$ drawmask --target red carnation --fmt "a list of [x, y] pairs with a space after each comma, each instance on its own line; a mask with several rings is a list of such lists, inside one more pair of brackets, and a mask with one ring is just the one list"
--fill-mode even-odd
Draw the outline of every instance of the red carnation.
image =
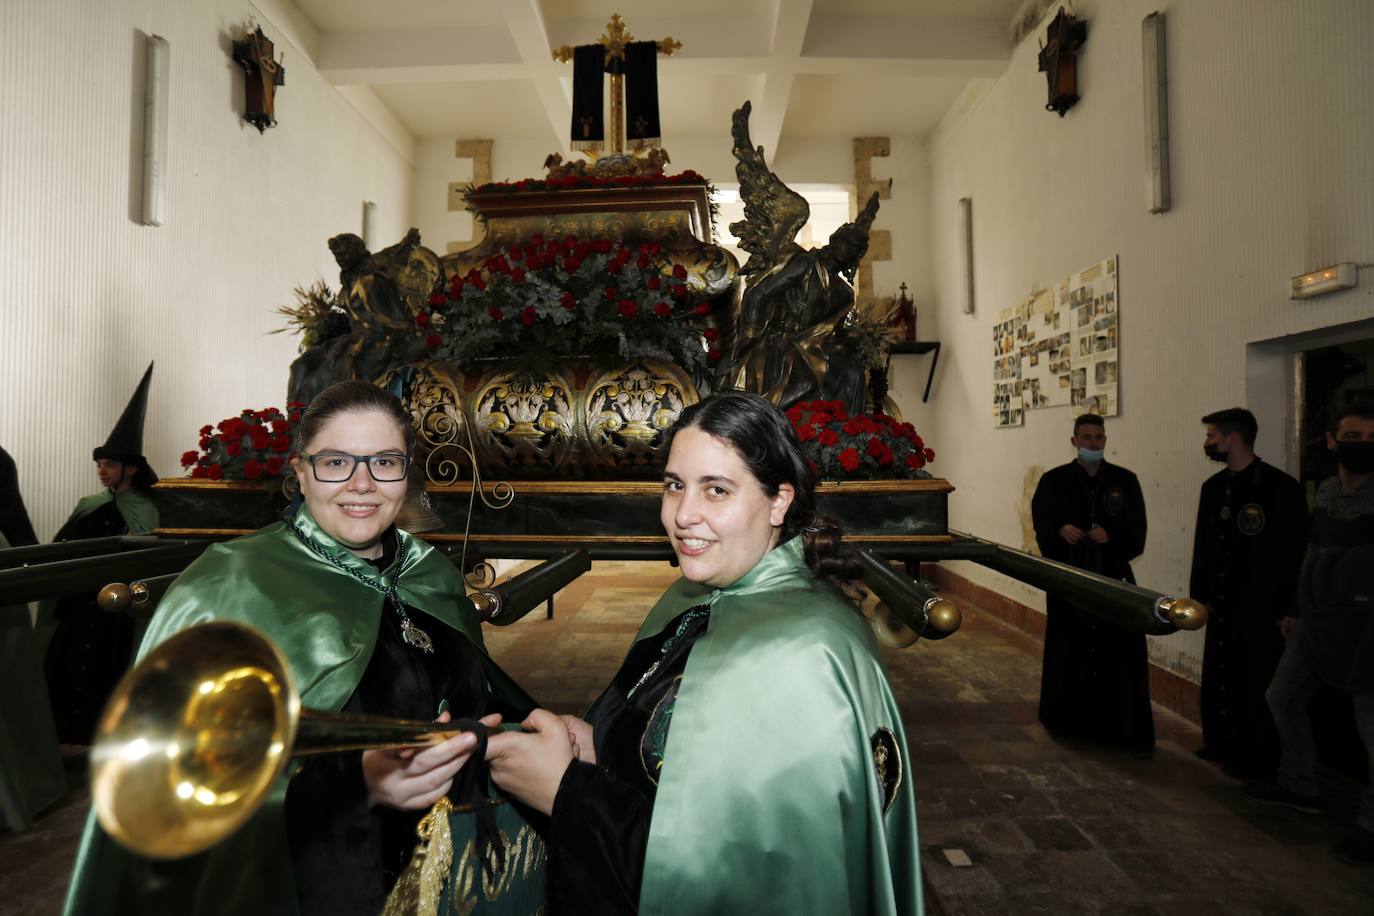
[[463, 290], [464, 282], [461, 276], [455, 274], [451, 280], [449, 298], [455, 300], [460, 298]]
[[641, 250], [636, 259], [636, 264], [639, 269], [643, 270], [649, 267], [650, 259], [646, 251]]
[[707, 355], [708, 359], [712, 362], [718, 362], [723, 358], [723, 353], [718, 349], [709, 349]]
[[833, 429], [826, 428], [819, 433], [819, 441], [822, 446], [830, 447], [838, 444], [839, 438], [837, 433]]
[[271, 476], [276, 476], [281, 473], [284, 463], [284, 459], [275, 455], [268, 458], [265, 464], [267, 474]]
[[581, 266], [581, 260], [571, 256], [565, 258], [562, 265], [562, 269], [569, 274], [576, 272]]
[[927, 462], [935, 460], [935, 453], [933, 449], [929, 448], [926, 448], [922, 451]]
[[576, 300], [572, 293], [566, 291], [561, 294], [560, 303], [563, 308], [570, 311], [576, 309]]
[[672, 295], [679, 298], [685, 298], [687, 294], [687, 290], [686, 286], [679, 284], [672, 286], [671, 291]]
[[250, 435], [252, 447], [256, 449], [264, 449], [268, 447], [270, 440], [270, 435], [267, 429], [261, 426], [257, 426], [252, 428]]
[[415, 322], [417, 326], [422, 328], [427, 327], [430, 323], [430, 318], [428, 313], [424, 312], [418, 312], [415, 316]]
[[621, 300], [618, 305], [618, 309], [621, 315], [627, 319], [635, 317], [638, 311], [638, 305], [631, 300]]
[[264, 465], [252, 458], [245, 463], [244, 470], [244, 474], [247, 479], [257, 479], [261, 477], [264, 471]]
[[204, 466], [197, 466], [190, 471], [190, 476], [194, 478], [204, 478], [208, 477], [208, 469]]
[[510, 271], [510, 276], [513, 282], [518, 283], [523, 283], [526, 277], [526, 274], [524, 270], [520, 268], [515, 268]]
[[208, 436], [202, 436], [199, 441], [199, 447], [203, 452], [212, 448], [215, 440]]
[[610, 252], [611, 248], [611, 244], [609, 240], [604, 239], [594, 240], [591, 246], [592, 250], [599, 254], [606, 254]]
[[209, 425], [204, 425], [199, 431], [199, 435], [203, 437], [211, 435], [213, 431], [213, 427]]
[[655, 304], [654, 309], [655, 314], [661, 318], [669, 318], [672, 310], [670, 305], [664, 302], [659, 302]]
[[230, 457], [238, 457], [242, 452], [242, 442], [240, 438], [234, 438], [224, 442], [226, 454]]
[[289, 435], [281, 434], [272, 437], [270, 444], [271, 451], [279, 453], [285, 453], [289, 451], [291, 444], [291, 439]]
[[853, 418], [844, 423], [843, 429], [846, 434], [852, 436], [858, 435], [865, 430], [860, 418]]
[[613, 275], [619, 275], [625, 266], [625, 262], [619, 259], [612, 259], [607, 264], [607, 272]]
[[843, 450], [838, 456], [839, 462], [846, 472], [852, 472], [857, 469], [860, 463], [860, 455], [853, 447]]
[[675, 279], [684, 280], [687, 278], [687, 270], [682, 264], [675, 264], [672, 270], [672, 274]]
[[521, 317], [522, 323], [526, 326], [531, 326], [537, 321], [537, 310], [532, 306], [526, 306], [522, 311]]
[[694, 315], [701, 317], [708, 316], [711, 312], [711, 307], [709, 302], [704, 301], [697, 304], [692, 310]]
[[197, 462], [199, 455], [198, 451], [188, 451], [183, 453], [180, 460], [183, 467], [189, 467]]
[[608, 287], [603, 290], [603, 295], [606, 301], [615, 301], [618, 295], [618, 288], [614, 287]]
[[440, 306], [444, 304], [446, 300], [446, 298], [442, 292], [434, 292], [429, 298], [429, 305], [434, 306]]
[[889, 447], [880, 439], [874, 438], [869, 441], [866, 449], [869, 455], [876, 459], [880, 466], [886, 466], [892, 463], [893, 455]]
[[491, 306], [488, 311], [489, 316], [494, 320], [502, 320], [503, 316], [503, 312], [501, 308], [497, 306]]
[[717, 328], [709, 327], [703, 330], [703, 337], [709, 342], [713, 342], [717, 340], [719, 336]]
[[661, 287], [662, 279], [659, 275], [653, 275], [648, 278], [645, 285], [651, 290], [657, 290]]
[[209, 465], [206, 471], [206, 475], [209, 479], [216, 480], [222, 479], [223, 475], [223, 470], [220, 464], [214, 463]]
[[920, 469], [925, 463], [921, 455], [916, 452], [906, 455], [905, 462], [908, 467], [914, 470]]
[[438, 348], [442, 345], [443, 341], [441, 336], [436, 334], [431, 334], [426, 337], [425, 342], [427, 349], [434, 350]]
[[806, 424], [799, 427], [797, 431], [800, 441], [806, 442], [816, 438], [818, 433], [816, 427], [810, 424]]
[[519, 246], [513, 246], [507, 251], [507, 256], [510, 261], [517, 262], [522, 261], [524, 254], [522, 250]]

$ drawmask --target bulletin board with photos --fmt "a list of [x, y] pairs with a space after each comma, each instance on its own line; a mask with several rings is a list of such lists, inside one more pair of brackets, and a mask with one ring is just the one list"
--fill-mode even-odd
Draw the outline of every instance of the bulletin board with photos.
[[1119, 346], [1117, 260], [1115, 255], [1000, 312], [994, 327], [994, 422], [996, 427], [1023, 426], [1026, 410], [1070, 405], [1076, 413], [1094, 412], [1104, 416], [1116, 416], [1119, 410], [1118, 357]]

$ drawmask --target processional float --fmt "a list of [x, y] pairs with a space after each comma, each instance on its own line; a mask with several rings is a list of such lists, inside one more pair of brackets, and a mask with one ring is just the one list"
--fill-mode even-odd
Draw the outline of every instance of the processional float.
[[[600, 103], [600, 73], [612, 75], [611, 152], [571, 164], [551, 155], [545, 179], [470, 187], [466, 198], [486, 231], [477, 247], [441, 256], [423, 246], [415, 229], [398, 244], [374, 254], [353, 234], [329, 240], [341, 270], [338, 294], [317, 290], [288, 312], [306, 333], [302, 353], [290, 369], [290, 400], [302, 402], [337, 380], [367, 378], [396, 392], [410, 412], [418, 443], [411, 495], [400, 524], [447, 554], [467, 577], [484, 623], [509, 625], [539, 606], [598, 559], [673, 560], [658, 519], [666, 433], [682, 409], [717, 389], [756, 390], [781, 406], [829, 404], [852, 415], [896, 413], [874, 373], [883, 332], [857, 310], [852, 282], [879, 207], [876, 194], [820, 248], [805, 249], [794, 240], [809, 216], [806, 201], [777, 178], [749, 137], [749, 102], [733, 115], [732, 140], [745, 219], [730, 226], [749, 258], [742, 268], [729, 251], [713, 243], [710, 185], [696, 173], [665, 174], [655, 107], [634, 94], [636, 81], [651, 83], [654, 55], [676, 50], [676, 41], [635, 43], [616, 16], [593, 52], [559, 48], [554, 56], [581, 67], [574, 80]], [[301, 709], [277, 650], [235, 624], [190, 630], [159, 647], [121, 684], [93, 755], [94, 802], [107, 830], [149, 856], [181, 855], [207, 847], [246, 818], [293, 753], [421, 744], [443, 739], [443, 726], [319, 717]], [[881, 603], [868, 611], [876, 635], [889, 647], [944, 637], [958, 629], [960, 611], [920, 574], [921, 563], [968, 559], [1055, 594], [1124, 629], [1159, 635], [1203, 626], [1206, 610], [1199, 605], [949, 530], [946, 508], [953, 484], [922, 472], [899, 479], [849, 479], [818, 484], [818, 511], [841, 521], [862, 562], [864, 582]], [[90, 588], [111, 613], [150, 614], [176, 574], [211, 544], [276, 522], [288, 499], [281, 482], [192, 478], [160, 481], [154, 491], [163, 526], [152, 536], [109, 538], [0, 551], [0, 592], [22, 602]], [[547, 560], [534, 570], [496, 586], [487, 558]], [[605, 139], [579, 108], [574, 117], [575, 147], [592, 148]], [[208, 753], [179, 759], [167, 749], [200, 746]], [[194, 658], [235, 662], [201, 671]], [[626, 81], [638, 108], [626, 114]], [[626, 119], [636, 148], [625, 151]]]

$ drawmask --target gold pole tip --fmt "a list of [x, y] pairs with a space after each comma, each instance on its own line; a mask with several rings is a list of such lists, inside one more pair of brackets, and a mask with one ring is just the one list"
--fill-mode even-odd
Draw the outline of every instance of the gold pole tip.
[[947, 599], [938, 598], [928, 608], [926, 613], [930, 626], [939, 633], [947, 635], [959, 630], [962, 620], [962, 613], [956, 605]]
[[98, 592], [96, 600], [98, 606], [104, 611], [113, 613], [126, 611], [132, 606], [133, 596], [131, 588], [125, 583], [116, 582], [108, 584]]
[[1207, 608], [1202, 603], [1190, 598], [1178, 598], [1169, 602], [1165, 609], [1165, 613], [1169, 621], [1177, 628], [1183, 630], [1198, 630], [1206, 625], [1208, 616]]

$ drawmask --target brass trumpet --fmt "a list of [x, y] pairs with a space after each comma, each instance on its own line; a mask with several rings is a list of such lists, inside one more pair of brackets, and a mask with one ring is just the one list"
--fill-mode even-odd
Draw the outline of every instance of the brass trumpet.
[[103, 712], [91, 750], [92, 805], [103, 828], [128, 849], [151, 859], [172, 859], [204, 851], [234, 832], [254, 814], [292, 757], [349, 750], [426, 747], [463, 732], [452, 725], [304, 709], [286, 661], [272, 642], [257, 629], [238, 622], [218, 621], [187, 628], [156, 647], [120, 681]]

